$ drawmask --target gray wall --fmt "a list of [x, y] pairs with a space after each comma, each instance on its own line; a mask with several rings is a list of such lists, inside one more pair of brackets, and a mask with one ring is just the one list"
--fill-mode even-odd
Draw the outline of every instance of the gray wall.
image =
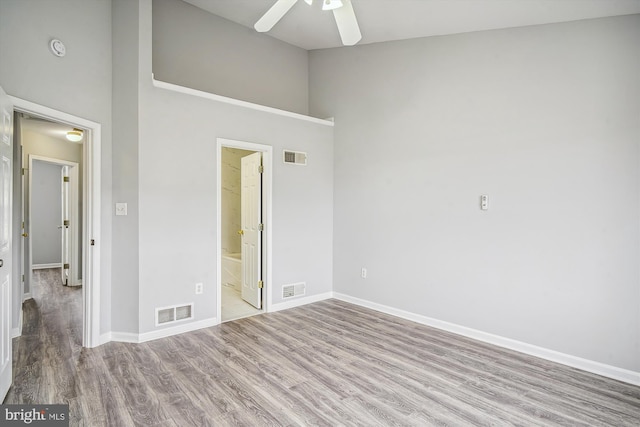
[[[139, 111], [138, 94], [139, 66], [138, 53], [139, 37], [138, 33], [139, 7], [137, 1], [123, 0], [113, 0], [112, 6], [113, 26], [118, 31], [113, 31], [113, 156], [113, 202], [127, 203], [127, 216], [115, 216], [113, 222], [113, 281], [112, 286], [113, 298], [112, 329], [121, 332], [138, 333], [138, 308], [139, 294], [138, 289], [139, 265], [138, 212], [138, 127]], [[148, 74], [143, 77], [149, 79]]]
[[[97, 122], [102, 124], [102, 195], [101, 252], [101, 331], [110, 331], [111, 269], [111, 68], [111, 2], [103, 0], [57, 0], [51, 1], [21, 0], [1, 0], [0, 6], [0, 84], [8, 94]], [[52, 37], [60, 38], [66, 45], [68, 54], [63, 58], [59, 58], [50, 53], [48, 45]], [[73, 21], [73, 25], [69, 25], [69, 17], [83, 17]], [[14, 306], [14, 315], [19, 315], [20, 305]]]
[[153, 72], [156, 79], [221, 95], [304, 114], [308, 113], [308, 55], [306, 51], [219, 17], [179, 0], [153, 0]]
[[[334, 290], [351, 296], [626, 369], [640, 371], [639, 203], [640, 15], [430, 38], [311, 52], [310, 57], [310, 83], [311, 115], [335, 115], [334, 258]], [[479, 210], [480, 194], [490, 195], [489, 211]], [[369, 278], [359, 278], [361, 267], [369, 267]], [[340, 80], [330, 77], [340, 68]]]
[[62, 166], [34, 160], [33, 164], [31, 190], [32, 188], [31, 201], [31, 229], [32, 265], [45, 264], [59, 264], [61, 260], [61, 232], [58, 226], [62, 224], [61, 205], [61, 174]]
[[[281, 302], [281, 285], [306, 280], [308, 296], [330, 292], [332, 287], [333, 167], [333, 127], [247, 109], [152, 87], [148, 77], [151, 68], [151, 1], [141, 0], [140, 64], [148, 70], [140, 81], [139, 195], [140, 249], [140, 333], [155, 330], [154, 319], [155, 308], [193, 301], [196, 321], [220, 316], [216, 311], [216, 243], [218, 238], [216, 229], [217, 165], [216, 137], [273, 145], [274, 152], [273, 187], [273, 283], [266, 283], [275, 303]], [[309, 152], [309, 167], [298, 167], [284, 164], [281, 160], [283, 148]], [[204, 294], [194, 295], [195, 282], [204, 282]]]

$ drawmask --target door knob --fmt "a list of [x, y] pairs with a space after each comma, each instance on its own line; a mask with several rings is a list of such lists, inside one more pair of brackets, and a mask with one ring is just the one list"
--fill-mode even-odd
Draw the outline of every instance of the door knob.
[[22, 233], [22, 237], [28, 237], [28, 233]]
[[241, 235], [245, 234], [244, 233], [244, 231], [242, 230], [238, 230], [238, 234]]

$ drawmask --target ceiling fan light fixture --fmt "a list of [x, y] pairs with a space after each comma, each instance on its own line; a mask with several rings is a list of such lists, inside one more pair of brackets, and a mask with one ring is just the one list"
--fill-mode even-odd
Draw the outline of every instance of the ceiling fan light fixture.
[[78, 142], [82, 140], [83, 136], [83, 132], [81, 129], [75, 128], [71, 131], [66, 132], [66, 139], [72, 142]]
[[323, 0], [322, 10], [324, 11], [337, 9], [343, 7], [343, 5], [342, 0]]

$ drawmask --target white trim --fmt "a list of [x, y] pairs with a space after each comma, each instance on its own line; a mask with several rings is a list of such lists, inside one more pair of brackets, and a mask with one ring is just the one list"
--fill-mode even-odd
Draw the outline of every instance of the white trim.
[[49, 263], [47, 264], [34, 264], [31, 266], [32, 270], [44, 269], [57, 268], [61, 268], [62, 264], [60, 263]]
[[298, 298], [292, 297], [292, 300], [287, 299], [287, 301], [275, 304], [271, 306], [270, 312], [274, 312], [288, 309], [298, 307], [309, 304], [333, 298], [334, 296], [333, 292], [327, 292], [325, 293], [309, 296], [302, 298]]
[[101, 335], [101, 344], [111, 341], [133, 343], [141, 343], [194, 331], [218, 325], [219, 321], [218, 318], [209, 318], [206, 319], [170, 327], [144, 333], [140, 334], [120, 332], [111, 332]]
[[272, 210], [273, 166], [273, 146], [221, 138], [217, 138], [217, 209], [217, 240], [216, 245], [218, 254], [216, 261], [217, 268], [216, 281], [217, 309], [218, 321], [222, 322], [222, 281], [221, 277], [222, 247], [221, 217], [222, 209], [222, 193], [221, 189], [222, 175], [222, 148], [225, 147], [262, 152], [264, 169], [263, 182], [263, 221], [265, 225], [264, 234], [264, 263], [263, 268], [265, 303], [261, 312], [271, 312], [273, 284], [272, 283]]
[[31, 292], [28, 292], [23, 294], [23, 302], [33, 298]]
[[[54, 121], [85, 129], [85, 141], [83, 145], [83, 233], [83, 281], [85, 285], [82, 289], [83, 295], [83, 347], [95, 347], [100, 345], [100, 288], [101, 198], [101, 124], [25, 100], [10, 96], [15, 111], [22, 112]], [[96, 242], [95, 246], [90, 246], [91, 239]]]
[[203, 98], [215, 101], [242, 107], [296, 119], [333, 127], [334, 123], [332, 119], [326, 120], [288, 111], [249, 102], [214, 94], [157, 80], [152, 76], [152, 82], [155, 87], [180, 93]]
[[491, 344], [579, 369], [635, 385], [640, 385], [640, 373], [563, 353], [515, 340], [432, 318], [354, 297], [339, 293], [334, 293], [334, 298], [357, 305], [415, 322]]
[[[29, 154], [28, 159], [29, 164], [28, 169], [28, 176], [29, 198], [27, 217], [27, 233], [32, 236], [32, 211], [33, 193], [32, 189], [33, 183], [33, 165], [34, 161], [62, 166], [69, 166], [70, 185], [69, 196], [70, 200], [69, 205], [69, 219], [71, 222], [69, 232], [71, 268], [69, 271], [69, 286], [79, 286], [78, 281], [79, 271], [77, 263], [78, 257], [78, 208], [79, 186], [78, 177], [79, 163], [65, 160], [32, 154]], [[33, 244], [30, 244], [28, 258], [26, 265], [31, 265], [31, 270], [49, 268], [61, 268], [63, 263], [37, 264], [45, 267], [37, 267], [32, 263], [33, 257]], [[33, 281], [30, 275], [29, 280], [30, 286]]]
[[101, 345], [112, 341], [116, 342], [135, 343], [139, 343], [138, 334], [133, 333], [117, 332], [112, 331], [105, 334], [101, 335], [100, 340], [101, 338]]
[[19, 321], [18, 325], [16, 328], [12, 328], [11, 333], [11, 339], [16, 338], [21, 336], [22, 329], [23, 325], [23, 311], [22, 309], [20, 310]]

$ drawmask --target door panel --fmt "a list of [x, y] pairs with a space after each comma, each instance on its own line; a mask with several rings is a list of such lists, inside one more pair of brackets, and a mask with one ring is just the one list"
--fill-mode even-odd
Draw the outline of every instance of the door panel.
[[262, 218], [261, 200], [262, 184], [262, 174], [260, 170], [262, 162], [262, 153], [258, 152], [241, 158], [241, 213], [242, 237], [242, 288], [241, 293], [243, 299], [258, 309], [262, 309], [262, 289], [258, 284], [262, 279], [261, 245], [262, 233], [260, 229]]
[[12, 240], [12, 179], [13, 107], [6, 93], [0, 88], [1, 123], [0, 136], [0, 200], [2, 204], [0, 208], [0, 346], [0, 401], [4, 400], [12, 381], [12, 371], [11, 312], [12, 254], [11, 248]]

